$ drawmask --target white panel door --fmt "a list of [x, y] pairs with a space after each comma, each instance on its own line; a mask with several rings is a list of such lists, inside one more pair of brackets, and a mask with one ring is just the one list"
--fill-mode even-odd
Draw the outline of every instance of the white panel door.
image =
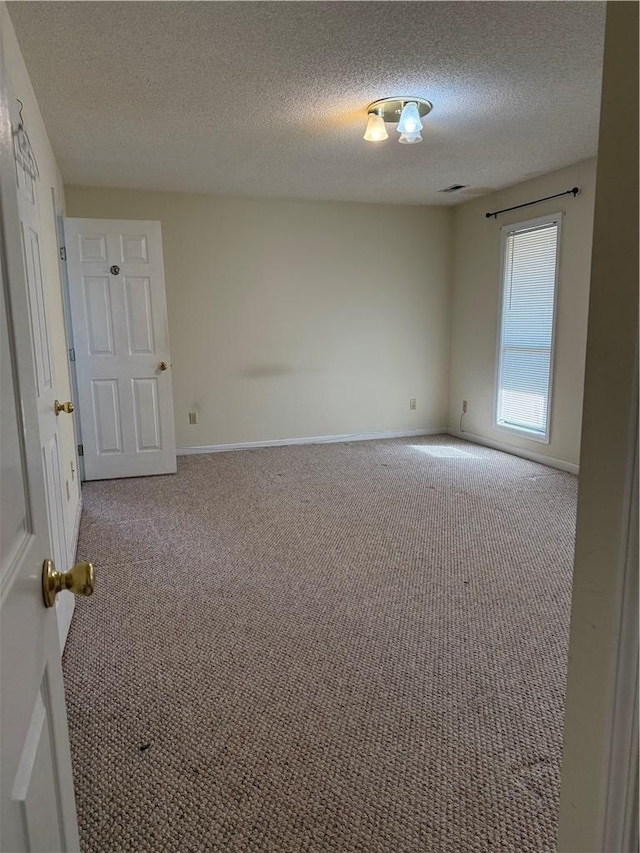
[[174, 419], [161, 229], [160, 222], [66, 218], [65, 233], [77, 381], [86, 480], [172, 473], [176, 471]]
[[[35, 373], [39, 429], [47, 505], [50, 540], [52, 544], [52, 557], [59, 571], [66, 571], [71, 565], [65, 520], [66, 494], [61, 468], [59, 438], [59, 418], [73, 417], [67, 413], [56, 414], [55, 405], [57, 394], [48, 316], [47, 290], [43, 275], [42, 244], [38, 198], [38, 183], [18, 151], [15, 171], [24, 269], [27, 283], [28, 311]], [[57, 597], [56, 608], [60, 630], [60, 642], [63, 649], [74, 610], [74, 596], [66, 592]], [[19, 121], [16, 111], [11, 109], [14, 127]]]
[[[27, 289], [25, 262], [35, 265], [37, 238], [19, 221], [11, 117], [0, 39], [0, 500], [2, 508], [0, 515], [0, 791], [1, 795], [0, 850], [18, 853], [25, 851], [78, 851], [79, 844], [55, 609], [44, 608], [41, 577], [43, 561], [52, 557], [45, 476], [55, 475], [55, 439], [44, 446], [41, 441], [39, 404], [52, 378], [45, 348], [33, 348], [29, 318], [36, 293]], [[29, 252], [23, 252], [24, 235]]]

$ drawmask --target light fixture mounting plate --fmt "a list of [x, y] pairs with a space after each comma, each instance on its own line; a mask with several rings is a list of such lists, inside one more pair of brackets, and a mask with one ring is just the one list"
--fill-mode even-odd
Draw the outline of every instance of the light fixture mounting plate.
[[423, 118], [431, 112], [433, 104], [427, 100], [417, 97], [393, 97], [377, 100], [370, 104], [368, 108], [368, 114], [375, 113], [382, 116], [385, 123], [398, 123], [402, 110], [407, 103], [415, 103], [417, 104], [420, 117]]

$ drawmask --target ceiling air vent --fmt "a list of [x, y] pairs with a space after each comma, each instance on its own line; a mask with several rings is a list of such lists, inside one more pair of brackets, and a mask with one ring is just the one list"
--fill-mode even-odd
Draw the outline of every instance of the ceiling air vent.
[[439, 192], [447, 193], [451, 193], [459, 191], [466, 188], [468, 185], [457, 184], [453, 184], [449, 186], [440, 190]]

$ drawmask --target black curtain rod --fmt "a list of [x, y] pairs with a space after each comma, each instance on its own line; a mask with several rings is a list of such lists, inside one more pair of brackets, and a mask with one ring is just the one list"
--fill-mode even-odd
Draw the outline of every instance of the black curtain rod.
[[493, 212], [486, 212], [486, 218], [496, 217], [499, 215], [514, 210], [522, 208], [566, 195], [571, 194], [575, 197], [579, 192], [579, 187], [574, 187], [564, 192], [563, 192], [543, 198], [504, 209]]

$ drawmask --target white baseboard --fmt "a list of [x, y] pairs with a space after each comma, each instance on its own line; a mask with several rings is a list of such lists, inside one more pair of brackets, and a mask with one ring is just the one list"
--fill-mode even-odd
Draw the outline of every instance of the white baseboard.
[[[64, 590], [56, 597], [56, 615], [58, 626], [58, 633], [61, 655], [64, 650], [72, 619], [75, 606], [75, 599], [73, 594]], [[80, 491], [71, 539], [69, 543], [68, 562], [70, 568], [75, 563], [76, 559], [80, 525], [82, 510], [82, 495]]]
[[575, 474], [579, 474], [579, 465], [549, 456], [517, 447], [498, 441], [480, 436], [475, 434], [450, 427], [447, 431], [450, 435], [460, 439], [485, 446], [537, 462], [541, 464]]
[[224, 444], [196, 446], [177, 448], [177, 455], [205, 454], [271, 447], [332, 443], [414, 437], [441, 434], [447, 434], [460, 439], [492, 448], [555, 468], [577, 474], [579, 473], [579, 466], [556, 458], [510, 445], [505, 443], [452, 428], [441, 427], [437, 428], [410, 430], [394, 430], [364, 433], [319, 436]]
[[396, 430], [338, 435], [331, 435], [239, 443], [197, 446], [177, 448], [177, 455], [204, 454], [270, 447], [332, 443], [411, 437], [440, 434], [447, 434], [447, 427], [425, 429], [407, 430]]

